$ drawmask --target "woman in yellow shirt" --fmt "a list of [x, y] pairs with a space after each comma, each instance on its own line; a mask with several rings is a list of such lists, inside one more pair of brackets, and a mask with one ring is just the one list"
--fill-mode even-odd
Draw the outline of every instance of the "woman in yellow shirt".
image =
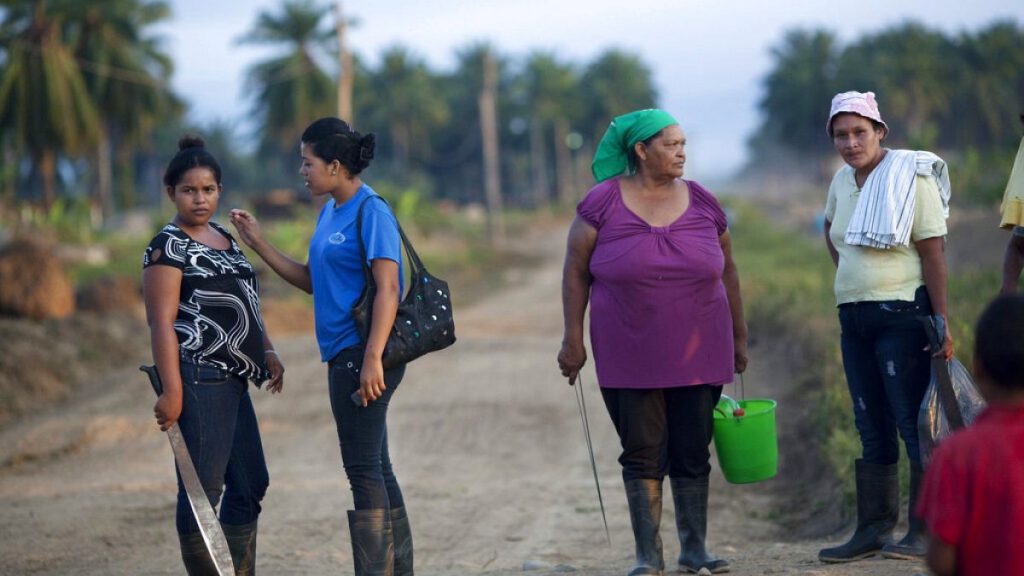
[[904, 441], [911, 468], [911, 495], [909, 511], [913, 511], [922, 471], [917, 430], [917, 414], [930, 377], [930, 354], [952, 357], [953, 348], [947, 325], [943, 349], [929, 352], [921, 316], [946, 316], [946, 268], [944, 254], [949, 186], [945, 163], [932, 153], [885, 149], [881, 144], [888, 134], [873, 93], [845, 92], [834, 97], [826, 131], [846, 164], [836, 172], [830, 187], [825, 212], [825, 241], [836, 268], [835, 289], [840, 321], [843, 363], [864, 455], [855, 462], [858, 519], [855, 533], [847, 543], [819, 551], [821, 562], [848, 562], [881, 553], [889, 558], [923, 558], [925, 547], [923, 524], [911, 512], [908, 533], [898, 544], [890, 539], [899, 515], [898, 473], [899, 437]]

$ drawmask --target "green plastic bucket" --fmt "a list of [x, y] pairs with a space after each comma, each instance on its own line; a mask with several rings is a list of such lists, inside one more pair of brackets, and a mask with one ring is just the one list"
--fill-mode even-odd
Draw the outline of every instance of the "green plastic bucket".
[[[714, 411], [714, 443], [720, 466], [727, 481], [736, 484], [752, 483], [769, 479], [777, 474], [778, 451], [775, 414], [776, 402], [770, 399], [749, 399], [738, 402], [723, 394]], [[733, 415], [737, 408], [743, 408], [743, 415]]]

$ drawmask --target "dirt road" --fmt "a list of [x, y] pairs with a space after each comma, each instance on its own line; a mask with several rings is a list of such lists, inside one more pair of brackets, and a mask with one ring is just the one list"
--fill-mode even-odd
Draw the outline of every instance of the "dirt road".
[[[625, 574], [632, 558], [632, 540], [618, 466], [617, 440], [604, 411], [590, 365], [583, 377], [612, 544], [605, 537], [573, 391], [559, 378], [554, 361], [561, 335], [559, 283], [563, 232], [538, 238], [536, 248], [548, 255], [541, 268], [510, 272], [509, 287], [472, 307], [456, 308], [459, 341], [455, 347], [412, 364], [391, 408], [390, 443], [413, 525], [418, 573], [425, 575], [488, 574], [492, 575], [577, 573], [596, 576]], [[174, 525], [174, 475], [170, 448], [150, 417], [152, 398], [142, 375], [133, 369], [113, 372], [72, 403], [0, 430], [0, 574], [181, 574]], [[261, 518], [258, 569], [263, 575], [352, 574], [345, 510], [351, 506], [326, 393], [325, 368], [318, 360], [311, 335], [276, 339], [287, 369], [285, 393], [277, 396], [254, 392], [272, 481]], [[772, 487], [786, 484], [786, 475], [761, 485], [731, 486], [714, 470], [708, 544], [713, 552], [732, 560], [733, 574], [862, 575], [913, 575], [924, 569], [917, 563], [875, 559], [844, 566], [818, 564], [815, 551], [830, 540], [795, 541], [771, 521], [783, 504], [774, 500]], [[785, 396], [786, 371], [756, 348], [747, 381], [747, 395]], [[671, 509], [667, 505], [662, 527], [669, 566], [678, 550]]]

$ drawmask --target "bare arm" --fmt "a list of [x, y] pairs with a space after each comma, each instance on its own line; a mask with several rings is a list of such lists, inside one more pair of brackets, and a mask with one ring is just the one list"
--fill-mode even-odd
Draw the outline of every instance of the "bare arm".
[[267, 389], [272, 393], [278, 393], [282, 391], [283, 386], [284, 366], [269, 337], [264, 323], [263, 343], [265, 354], [265, 362], [270, 373], [271, 377], [267, 385]]
[[364, 406], [370, 401], [376, 400], [386, 389], [383, 374], [382, 358], [388, 337], [394, 324], [399, 302], [399, 267], [396, 261], [384, 258], [371, 260], [371, 270], [376, 286], [376, 292], [372, 307], [371, 324], [365, 348], [362, 368], [360, 374], [360, 395], [363, 399]]
[[1016, 233], [1012, 234], [1005, 251], [1002, 273], [1002, 279], [1001, 294], [1010, 294], [1016, 291], [1021, 272], [1024, 267], [1024, 236], [1019, 236]]
[[747, 345], [748, 331], [744, 315], [738, 270], [731, 252], [731, 238], [727, 229], [720, 237], [720, 243], [725, 259], [725, 264], [723, 272], [723, 283], [725, 287], [731, 315], [733, 329], [735, 373], [743, 373], [747, 367], [748, 359]]
[[312, 294], [312, 283], [308, 265], [295, 260], [283, 253], [266, 240], [262, 233], [259, 223], [252, 214], [244, 210], [232, 209], [230, 213], [231, 221], [245, 244], [251, 248], [282, 278], [294, 286], [308, 293]]
[[933, 351], [933, 356], [941, 356], [949, 359], [953, 357], [954, 347], [949, 326], [947, 304], [947, 271], [944, 252], [945, 238], [940, 236], [914, 242], [922, 264], [922, 274], [934, 314], [943, 316], [946, 320], [946, 328], [945, 341], [941, 350]]
[[584, 318], [589, 299], [592, 277], [589, 270], [590, 259], [597, 242], [597, 230], [577, 216], [570, 227], [563, 273], [562, 289], [564, 332], [562, 346], [558, 356], [558, 363], [563, 376], [569, 378], [569, 384], [573, 385], [587, 358], [584, 342]]
[[179, 357], [179, 345], [174, 328], [174, 323], [177, 316], [181, 284], [183, 276], [181, 271], [173, 267], [161, 265], [152, 265], [143, 271], [143, 291], [148, 325], [150, 329], [152, 356], [158, 370], [163, 387], [162, 393], [154, 406], [154, 412], [158, 423], [164, 432], [179, 419], [182, 408], [182, 384]]
[[926, 556], [926, 563], [935, 576], [956, 576], [957, 572], [956, 566], [957, 556], [957, 550], [955, 547], [945, 543], [932, 535], [929, 544]]
[[834, 265], [838, 267], [839, 255], [830, 237], [830, 231], [832, 226], [832, 222], [826, 219], [824, 223], [824, 235], [827, 248]]

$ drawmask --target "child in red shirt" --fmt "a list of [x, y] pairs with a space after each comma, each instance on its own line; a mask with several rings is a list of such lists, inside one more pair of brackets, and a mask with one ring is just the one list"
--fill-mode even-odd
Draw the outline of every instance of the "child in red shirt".
[[928, 565], [937, 576], [958, 575], [1012, 576], [1024, 574], [1024, 295], [1000, 296], [985, 309], [977, 323], [974, 359], [974, 372], [979, 389], [990, 404], [971, 426], [952, 435], [938, 446], [923, 480], [917, 511], [928, 527], [931, 537], [927, 558]]

